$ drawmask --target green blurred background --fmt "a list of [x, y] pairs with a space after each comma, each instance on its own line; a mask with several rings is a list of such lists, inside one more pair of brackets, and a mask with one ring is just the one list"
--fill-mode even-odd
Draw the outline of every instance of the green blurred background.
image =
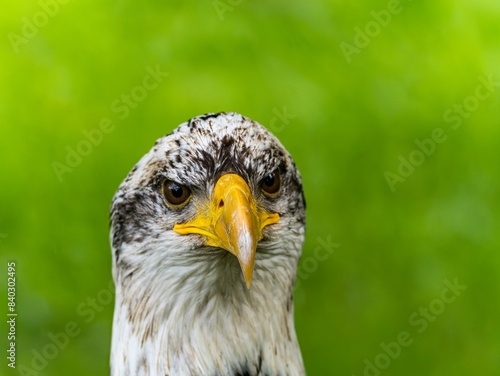
[[[109, 287], [111, 266], [108, 239], [108, 208], [116, 188], [137, 160], [150, 149], [154, 141], [191, 117], [207, 112], [237, 111], [269, 127], [291, 152], [302, 173], [308, 206], [307, 234], [295, 300], [297, 330], [308, 375], [500, 375], [499, 195], [500, 105], [500, 3], [491, 0], [355, 1], [264, 2], [232, 0], [198, 2], [126, 1], [21, 1], [5, 4], [0, 15], [0, 149], [2, 183], [0, 187], [0, 301], [2, 354], [7, 349], [6, 298], [7, 260], [17, 262], [17, 369], [12, 371], [2, 355], [1, 375], [107, 375], [113, 305]], [[114, 128], [89, 150], [85, 150], [86, 133], [99, 128], [102, 119], [111, 119]], [[87, 154], [58, 176], [53, 163], [67, 164], [68, 151], [79, 148]], [[140, 88], [150, 69], [168, 73], [154, 90]], [[467, 288], [458, 296], [442, 291], [456, 280]], [[425, 140], [442, 133], [439, 145]], [[419, 151], [418, 142], [427, 144], [427, 155]], [[405, 345], [389, 345], [403, 335]], [[72, 338], [62, 336], [69, 322]], [[331, 242], [330, 253], [325, 253], [324, 242]], [[126, 106], [123, 95], [133, 96]]]

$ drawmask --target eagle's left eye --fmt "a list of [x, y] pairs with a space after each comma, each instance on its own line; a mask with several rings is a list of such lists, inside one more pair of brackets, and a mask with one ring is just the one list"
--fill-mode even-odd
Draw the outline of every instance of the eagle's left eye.
[[174, 208], [178, 208], [183, 206], [187, 204], [191, 197], [191, 192], [189, 188], [185, 186], [172, 181], [168, 179], [164, 179], [162, 186], [162, 193], [165, 201], [167, 205]]
[[275, 197], [279, 194], [281, 186], [281, 184], [280, 175], [278, 170], [273, 171], [275, 172], [270, 173], [262, 180], [260, 185], [263, 192], [266, 196], [271, 197]]

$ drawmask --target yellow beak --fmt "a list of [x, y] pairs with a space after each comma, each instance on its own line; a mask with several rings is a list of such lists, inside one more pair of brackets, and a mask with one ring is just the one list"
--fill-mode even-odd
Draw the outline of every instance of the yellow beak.
[[262, 230], [265, 226], [278, 222], [280, 218], [278, 213], [269, 213], [257, 207], [255, 200], [248, 185], [241, 176], [234, 174], [226, 174], [219, 178], [215, 186], [213, 196], [209, 203], [203, 208], [195, 219], [186, 223], [174, 225], [173, 230], [180, 234], [200, 234], [207, 237], [206, 245], [223, 248], [237, 257], [248, 288], [251, 286], [256, 250], [258, 241], [262, 239]]

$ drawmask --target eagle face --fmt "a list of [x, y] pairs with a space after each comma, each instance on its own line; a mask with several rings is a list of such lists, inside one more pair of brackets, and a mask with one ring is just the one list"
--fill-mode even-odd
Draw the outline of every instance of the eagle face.
[[113, 200], [111, 210], [111, 239], [113, 251], [113, 274], [116, 287], [116, 297], [111, 360], [111, 373], [115, 375], [230, 375], [245, 374], [252, 375], [305, 374], [293, 323], [293, 287], [304, 238], [305, 220], [305, 205], [300, 175], [291, 157], [278, 140], [259, 124], [236, 113], [219, 113], [200, 116], [192, 119], [157, 141], [153, 148], [135, 166], [120, 186]]

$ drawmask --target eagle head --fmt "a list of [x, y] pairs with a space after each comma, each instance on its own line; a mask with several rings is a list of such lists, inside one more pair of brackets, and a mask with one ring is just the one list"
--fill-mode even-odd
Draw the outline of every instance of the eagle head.
[[305, 231], [305, 204], [300, 175], [290, 155], [276, 138], [261, 125], [237, 113], [219, 113], [199, 116], [188, 121], [157, 141], [153, 147], [134, 167], [120, 186], [113, 200], [111, 210], [111, 240], [113, 252], [113, 275], [116, 288], [116, 296], [111, 363], [113, 375], [171, 375], [304, 374], [302, 362], [293, 324], [293, 288]]

